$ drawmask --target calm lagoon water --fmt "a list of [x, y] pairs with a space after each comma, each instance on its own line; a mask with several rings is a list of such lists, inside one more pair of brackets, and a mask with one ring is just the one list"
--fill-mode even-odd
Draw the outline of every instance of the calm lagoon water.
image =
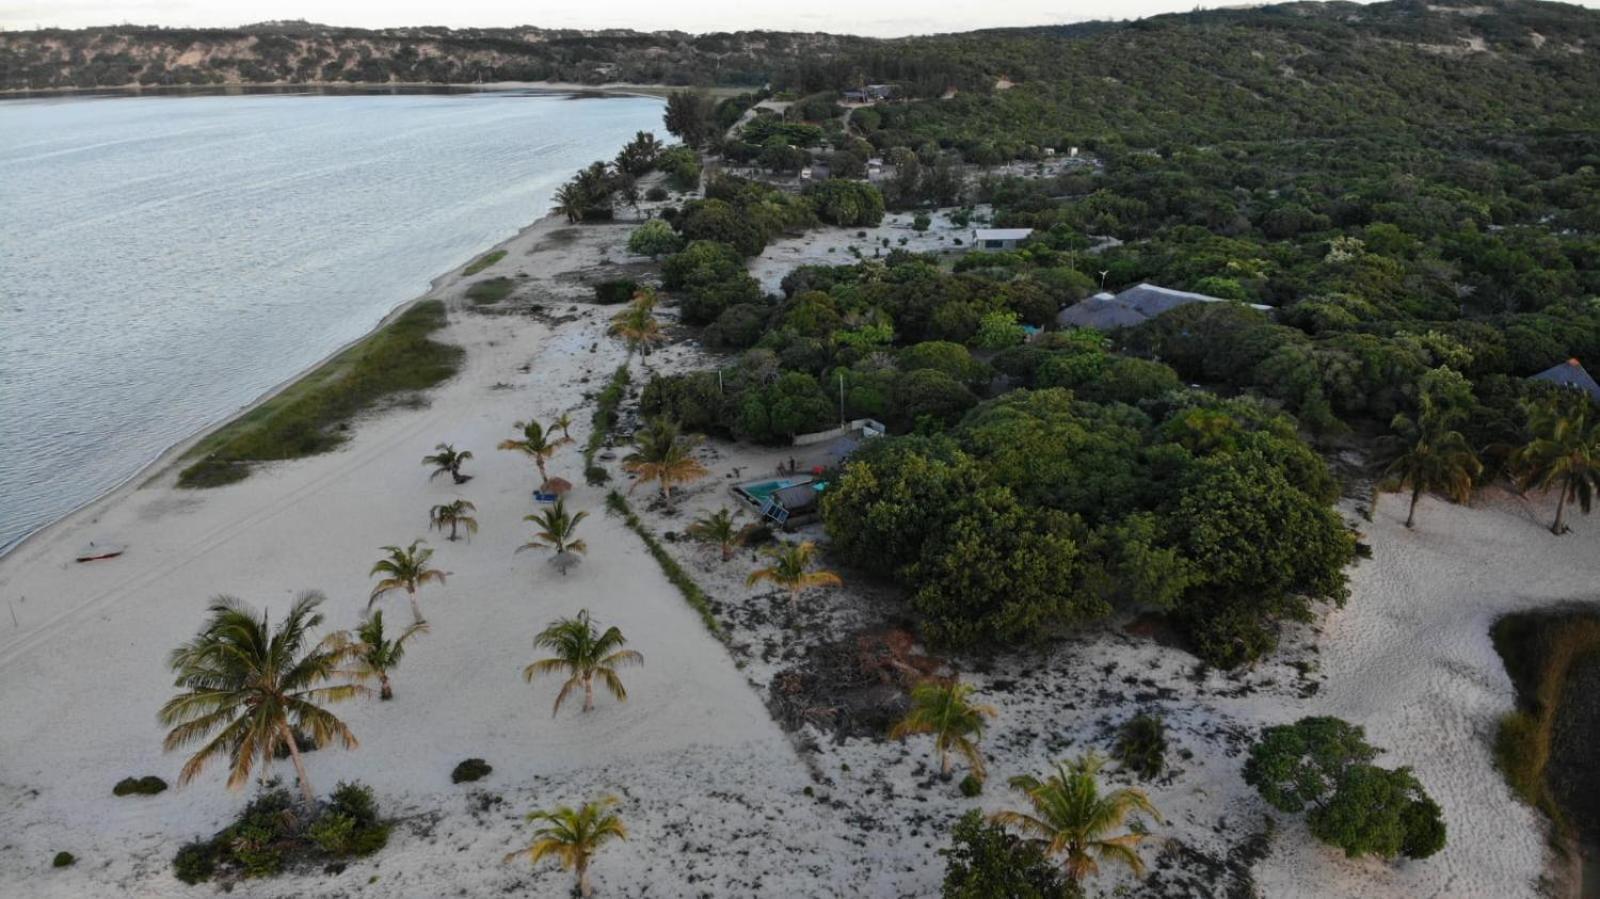
[[659, 130], [661, 103], [652, 98], [493, 93], [103, 97], [0, 101], [0, 550], [127, 480], [174, 443], [227, 418], [259, 395], [366, 331], [396, 306], [427, 289], [429, 281], [547, 212], [555, 187], [593, 159], [608, 159], [638, 130]]

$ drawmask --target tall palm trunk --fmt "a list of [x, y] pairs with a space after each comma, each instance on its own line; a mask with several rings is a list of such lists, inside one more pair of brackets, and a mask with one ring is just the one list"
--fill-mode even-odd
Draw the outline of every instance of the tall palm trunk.
[[721, 558], [723, 562], [727, 562], [733, 557], [734, 551], [734, 546], [730, 543], [726, 543], [722, 545], [721, 552]]
[[594, 695], [592, 674], [585, 677], [583, 681], [585, 693], [585, 699], [582, 712], [591, 712], [594, 708]]
[[457, 534], [458, 520], [452, 517], [451, 524], [451, 531], [448, 539], [452, 542], [457, 541]]
[[287, 744], [291, 759], [297, 775], [302, 796], [307, 810], [314, 809], [316, 802], [314, 793], [299, 750], [294, 732], [290, 727], [286, 718], [280, 720], [280, 726]]
[[1571, 477], [1570, 475], [1562, 482], [1558, 495], [1558, 502], [1555, 519], [1550, 531], [1556, 535], [1563, 535], [1567, 529], [1564, 523], [1564, 510], [1568, 495], [1571, 490]]
[[393, 699], [393, 694], [389, 678], [388, 673], [385, 671], [379, 673], [380, 685], [380, 700], [387, 701]]
[[592, 896], [592, 886], [589, 879], [588, 862], [587, 858], [580, 858], [575, 866], [577, 874], [580, 895], [586, 899]]
[[1405, 527], [1410, 528], [1414, 526], [1415, 511], [1422, 491], [1421, 485], [1414, 486], [1407, 518], [1405, 522]]
[[417, 600], [417, 595], [415, 587], [407, 585], [407, 591], [409, 600], [414, 619], [420, 619], [420, 609]]

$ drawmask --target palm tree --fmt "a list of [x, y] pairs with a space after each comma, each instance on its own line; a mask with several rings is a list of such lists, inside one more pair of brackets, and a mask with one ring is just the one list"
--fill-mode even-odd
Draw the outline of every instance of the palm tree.
[[1107, 837], [1132, 813], [1140, 810], [1159, 820], [1159, 814], [1142, 790], [1123, 787], [1101, 797], [1095, 776], [1104, 762], [1092, 753], [1071, 763], [1061, 762], [1045, 781], [1026, 775], [1012, 779], [1011, 786], [1026, 793], [1034, 814], [1005, 810], [992, 816], [996, 823], [1012, 826], [1046, 842], [1046, 854], [1062, 856], [1066, 873], [1076, 881], [1098, 872], [1101, 860], [1125, 864], [1136, 876], [1142, 874], [1144, 865], [1135, 848], [1144, 836], [1139, 832]]
[[441, 443], [436, 446], [437, 453], [422, 458], [422, 464], [434, 466], [435, 469], [430, 476], [430, 480], [446, 473], [451, 475], [455, 484], [460, 485], [470, 480], [472, 476], [462, 475], [460, 471], [462, 464], [474, 457], [471, 451], [456, 451], [452, 444]]
[[571, 225], [581, 221], [589, 208], [590, 200], [588, 193], [580, 182], [574, 181], [562, 185], [555, 193], [555, 211], [565, 216]]
[[158, 713], [161, 724], [171, 728], [162, 744], [165, 752], [206, 740], [180, 771], [179, 785], [192, 781], [214, 757], [227, 756], [230, 768], [228, 787], [236, 790], [248, 782], [257, 758], [266, 768], [282, 746], [288, 748], [307, 808], [315, 806], [314, 794], [295, 736], [307, 732], [319, 748], [336, 740], [349, 749], [359, 744], [347, 726], [322, 706], [364, 694], [365, 687], [341, 681], [349, 674], [343, 668], [351, 653], [343, 634], [331, 634], [312, 644], [309, 632], [324, 621], [316, 609], [324, 597], [315, 591], [300, 593], [276, 631], [271, 626], [265, 611], [259, 616], [235, 597], [218, 596], [208, 608], [210, 618], [195, 637], [172, 652], [169, 662], [181, 692], [166, 702]]
[[637, 477], [629, 492], [639, 484], [651, 481], [657, 482], [664, 499], [670, 508], [672, 501], [671, 492], [673, 485], [691, 482], [708, 474], [708, 470], [692, 454], [696, 441], [680, 434], [678, 426], [666, 418], [657, 418], [635, 436], [635, 451], [624, 457], [622, 467]]
[[1517, 482], [1521, 489], [1557, 490], [1557, 508], [1551, 531], [1559, 536], [1570, 530], [1564, 522], [1565, 507], [1570, 502], [1577, 503], [1585, 515], [1589, 513], [1600, 490], [1600, 420], [1589, 422], [1590, 408], [1587, 403], [1566, 405], [1552, 401], [1533, 406], [1529, 411], [1529, 429], [1533, 439], [1514, 454], [1513, 463], [1518, 473]]
[[405, 549], [392, 545], [381, 547], [389, 556], [373, 564], [368, 576], [382, 574], [387, 575], [376, 584], [369, 598], [368, 609], [384, 594], [397, 589], [404, 589], [409, 597], [414, 618], [421, 618], [416, 598], [419, 587], [430, 582], [445, 583], [446, 575], [445, 571], [427, 567], [434, 550], [423, 546], [423, 540], [415, 540]]
[[451, 543], [457, 539], [458, 527], [464, 529], [469, 536], [476, 533], [479, 527], [476, 518], [469, 514], [476, 511], [475, 504], [461, 498], [450, 503], [436, 505], [430, 510], [430, 526], [441, 531], [448, 525], [450, 532], [447, 538]]
[[704, 516], [691, 523], [686, 529], [687, 535], [696, 540], [719, 548], [722, 561], [726, 562], [731, 559], [735, 550], [746, 542], [754, 529], [754, 525], [736, 526], [734, 520], [738, 513], [730, 513], [726, 508]]
[[564, 673], [568, 676], [556, 698], [552, 712], [553, 718], [572, 690], [580, 686], [584, 689], [583, 713], [594, 709], [594, 680], [597, 676], [619, 701], [626, 701], [626, 692], [615, 669], [623, 666], [643, 664], [643, 656], [636, 651], [623, 649], [627, 641], [614, 625], [601, 634], [592, 622], [588, 610], [581, 610], [575, 618], [557, 619], [534, 638], [534, 647], [549, 649], [555, 653], [555, 657], [534, 662], [523, 669], [524, 680], [531, 683], [534, 677], [541, 674]]
[[570, 434], [570, 426], [574, 423], [574, 419], [569, 411], [562, 411], [548, 426], [547, 431], [552, 431], [558, 427], [562, 432], [562, 443], [571, 443], [575, 441]]
[[356, 641], [352, 647], [355, 663], [354, 674], [363, 679], [377, 678], [380, 685], [380, 700], [387, 701], [393, 697], [389, 674], [402, 660], [407, 645], [411, 639], [420, 634], [427, 633], [430, 629], [427, 621], [416, 619], [392, 640], [387, 638], [384, 631], [382, 609], [372, 611], [356, 631]]
[[653, 348], [665, 341], [666, 336], [653, 312], [657, 297], [649, 288], [641, 288], [626, 308], [612, 317], [607, 333], [624, 341], [630, 355], [640, 351], [647, 356]]
[[1438, 492], [1458, 503], [1466, 502], [1471, 496], [1474, 481], [1482, 472], [1483, 466], [1461, 433], [1446, 428], [1431, 415], [1425, 414], [1416, 422], [1404, 414], [1395, 415], [1391, 425], [1396, 434], [1387, 440], [1390, 447], [1388, 461], [1373, 500], [1374, 508], [1380, 491], [1411, 490], [1411, 498], [1405, 527], [1413, 528], [1416, 508], [1422, 492]]
[[525, 516], [524, 520], [538, 524], [542, 528], [534, 539], [520, 546], [516, 551], [547, 548], [555, 550], [552, 560], [564, 576], [570, 566], [578, 561], [576, 556], [587, 552], [586, 541], [574, 538], [576, 527], [589, 515], [585, 510], [569, 515], [562, 497], [543, 512]]
[[518, 421], [513, 425], [522, 432], [522, 439], [510, 438], [502, 441], [497, 447], [502, 450], [519, 451], [534, 461], [540, 474], [541, 483], [550, 480], [546, 471], [546, 462], [563, 442], [554, 438], [535, 421], [524, 422]]
[[912, 708], [889, 732], [889, 738], [898, 740], [914, 734], [933, 734], [941, 766], [941, 774], [948, 777], [951, 769], [950, 751], [954, 750], [966, 759], [975, 778], [981, 782], [986, 775], [983, 757], [977, 745], [982, 736], [985, 717], [994, 717], [997, 713], [993, 706], [972, 704], [969, 699], [973, 687], [956, 681], [926, 680], [916, 685], [911, 692]]
[[781, 548], [768, 548], [768, 554], [775, 560], [773, 565], [753, 571], [747, 578], [747, 586], [752, 587], [763, 581], [769, 582], [789, 592], [791, 609], [797, 608], [800, 595], [807, 589], [842, 586], [842, 579], [836, 574], [828, 570], [808, 571], [816, 555], [815, 542], [803, 541], [797, 544], [786, 544]]
[[586, 803], [577, 809], [561, 806], [552, 811], [537, 811], [529, 814], [526, 820], [545, 822], [535, 831], [533, 840], [526, 848], [506, 855], [505, 861], [510, 862], [524, 856], [535, 865], [547, 856], [554, 856], [563, 868], [576, 872], [578, 890], [582, 897], [591, 897], [592, 889], [589, 879], [589, 866], [597, 850], [611, 839], [627, 839], [626, 829], [619, 816], [608, 810], [618, 802], [615, 797], [607, 796], [600, 800]]

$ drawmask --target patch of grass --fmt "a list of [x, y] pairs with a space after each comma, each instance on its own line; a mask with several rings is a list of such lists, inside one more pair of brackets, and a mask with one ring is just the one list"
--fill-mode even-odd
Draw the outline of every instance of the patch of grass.
[[508, 277], [497, 277], [477, 282], [470, 286], [465, 294], [466, 298], [476, 305], [491, 305], [499, 302], [509, 296], [515, 287], [514, 282]]
[[[1574, 665], [1591, 654], [1600, 653], [1600, 608], [1569, 607], [1502, 616], [1491, 630], [1492, 640], [1516, 689], [1519, 708], [1501, 718], [1494, 749], [1497, 765], [1518, 797], [1545, 812], [1563, 833], [1570, 833], [1569, 815], [1549, 783], [1547, 773], [1562, 695]], [[1570, 802], [1580, 797], [1567, 797]]]
[[463, 271], [463, 276], [471, 276], [479, 273], [499, 262], [508, 254], [506, 250], [497, 250], [480, 257], [468, 265]]
[[688, 603], [700, 616], [705, 627], [715, 636], [721, 637], [721, 628], [712, 612], [709, 599], [692, 579], [661, 545], [650, 531], [632, 511], [623, 495], [615, 490], [609, 492], [606, 502], [608, 510], [622, 517], [629, 528], [639, 536], [662, 569], [667, 578], [679, 591]]
[[592, 429], [584, 448], [583, 455], [586, 473], [591, 469], [595, 468], [594, 457], [602, 446], [616, 422], [617, 412], [631, 377], [625, 362], [613, 374], [607, 385], [598, 396], [592, 419]]
[[188, 488], [214, 487], [246, 478], [250, 463], [298, 458], [330, 451], [346, 440], [349, 421], [386, 398], [435, 386], [455, 374], [465, 353], [461, 347], [435, 342], [429, 336], [447, 323], [445, 307], [439, 300], [418, 303], [387, 326], [332, 359], [274, 397], [205, 438], [185, 457], [193, 461], [179, 473], [178, 486]]

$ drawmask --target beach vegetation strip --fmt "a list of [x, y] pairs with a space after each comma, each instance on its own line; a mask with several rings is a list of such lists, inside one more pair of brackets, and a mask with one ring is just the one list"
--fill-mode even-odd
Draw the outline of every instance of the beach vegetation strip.
[[1600, 655], [1600, 605], [1574, 605], [1504, 616], [1495, 623], [1490, 635], [1517, 692], [1517, 709], [1502, 717], [1495, 743], [1495, 760], [1517, 797], [1545, 812], [1564, 835], [1600, 818], [1600, 808], [1586, 807], [1597, 795], [1592, 789], [1586, 792], [1565, 781], [1581, 779], [1581, 769], [1591, 766], [1573, 762], [1592, 752], [1592, 740], [1598, 733], [1583, 733], [1578, 718], [1595, 718], [1592, 712], [1584, 716], [1580, 707], [1593, 702], [1585, 698], [1579, 682], [1592, 672]]
[[465, 267], [462, 274], [466, 276], [476, 275], [499, 262], [507, 255], [507, 250], [496, 250], [479, 257]]
[[416, 304], [387, 325], [331, 359], [295, 383], [200, 441], [185, 457], [187, 464], [179, 474], [178, 486], [188, 488], [212, 487], [239, 481], [248, 475], [250, 463], [291, 459], [330, 451], [348, 438], [347, 423], [358, 414], [396, 396], [433, 387], [452, 376], [460, 366], [465, 350], [431, 339], [448, 321], [443, 302], [432, 299]]

